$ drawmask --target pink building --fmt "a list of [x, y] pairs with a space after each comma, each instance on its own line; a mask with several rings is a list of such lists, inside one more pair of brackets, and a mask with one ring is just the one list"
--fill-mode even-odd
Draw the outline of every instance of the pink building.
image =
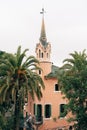
[[[42, 78], [44, 82], [45, 86], [45, 90], [42, 90], [43, 94], [43, 97], [40, 102], [36, 97], [34, 101], [33, 101], [30, 96], [29, 94], [29, 98], [28, 103], [25, 107], [25, 113], [31, 113], [33, 117], [34, 116], [36, 117], [35, 124], [35, 126], [38, 126], [38, 129], [41, 130], [51, 130], [53, 129], [58, 130], [63, 130], [67, 129], [68, 130], [71, 125], [67, 121], [68, 115], [66, 115], [66, 113], [64, 109], [64, 107], [67, 102], [67, 100], [62, 98], [64, 97], [63, 96], [60, 90], [58, 83], [57, 75], [58, 71], [58, 67], [54, 65], [53, 64], [50, 60], [51, 54], [51, 45], [47, 40], [45, 28], [44, 17], [44, 9], [42, 9], [42, 21], [41, 32], [39, 42], [40, 43], [36, 44], [36, 57], [40, 62], [40, 67], [41, 67], [43, 71], [39, 71], [37, 72]], [[43, 122], [42, 120], [43, 118]]]

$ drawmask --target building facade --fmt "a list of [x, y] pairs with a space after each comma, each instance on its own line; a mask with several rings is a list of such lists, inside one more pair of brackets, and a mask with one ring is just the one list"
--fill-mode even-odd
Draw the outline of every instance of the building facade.
[[58, 71], [58, 67], [54, 65], [53, 64], [50, 59], [51, 59], [51, 43], [47, 42], [46, 31], [45, 31], [44, 14], [44, 9], [42, 9], [42, 20], [41, 31], [39, 41], [40, 42], [36, 44], [36, 51], [35, 49], [36, 54], [36, 58], [40, 61], [40, 66], [42, 69], [42, 71], [40, 70], [37, 72], [42, 78], [44, 82], [45, 86], [45, 90], [42, 90], [43, 96], [40, 101], [39, 101], [36, 96], [34, 102], [29, 94], [28, 99], [28, 104], [26, 104], [25, 109], [25, 113], [29, 114], [30, 112], [32, 116], [36, 117], [36, 123], [34, 124], [37, 129], [37, 126], [39, 130], [51, 130], [53, 129], [58, 130], [58, 129], [62, 130], [67, 129], [67, 130], [72, 126], [67, 121], [68, 116], [64, 108], [65, 108], [66, 102], [67, 104], [67, 99], [64, 99], [59, 87], [58, 82], [57, 75]]

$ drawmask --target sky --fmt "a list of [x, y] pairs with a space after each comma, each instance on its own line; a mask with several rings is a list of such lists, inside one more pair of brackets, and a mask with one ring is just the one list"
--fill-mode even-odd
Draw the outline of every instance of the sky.
[[87, 49], [87, 0], [0, 0], [0, 50], [5, 51], [11, 53], [16, 53], [18, 46], [21, 45], [22, 49], [23, 50], [27, 48], [29, 49], [29, 51], [28, 55], [35, 55], [35, 48], [37, 43], [39, 43], [40, 33], [41, 30], [42, 16], [40, 13], [43, 7], [46, 12], [44, 17], [45, 23], [45, 27], [47, 39], [47, 41], [51, 43], [51, 61], [52, 61], [54, 65], [60, 66], [63, 64], [63, 60], [67, 58], [68, 58], [70, 53], [74, 53], [74, 51], [81, 52], [85, 49]]

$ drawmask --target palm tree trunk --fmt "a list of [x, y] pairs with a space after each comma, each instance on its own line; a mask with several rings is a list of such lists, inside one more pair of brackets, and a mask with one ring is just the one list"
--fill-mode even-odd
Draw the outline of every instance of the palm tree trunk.
[[14, 117], [14, 130], [19, 130], [20, 124], [20, 103], [18, 99], [18, 92], [16, 92], [16, 100], [15, 104]]

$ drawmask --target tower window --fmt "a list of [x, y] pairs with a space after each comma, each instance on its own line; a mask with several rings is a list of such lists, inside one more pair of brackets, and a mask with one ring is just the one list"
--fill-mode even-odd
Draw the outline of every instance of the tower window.
[[42, 59], [43, 57], [43, 52], [42, 54]]
[[45, 118], [50, 118], [51, 116], [51, 105], [47, 104], [45, 106]]
[[39, 59], [41, 56], [41, 50], [39, 48]]
[[41, 74], [41, 70], [39, 70], [39, 76]]
[[48, 52], [47, 54], [47, 59], [48, 57]]

